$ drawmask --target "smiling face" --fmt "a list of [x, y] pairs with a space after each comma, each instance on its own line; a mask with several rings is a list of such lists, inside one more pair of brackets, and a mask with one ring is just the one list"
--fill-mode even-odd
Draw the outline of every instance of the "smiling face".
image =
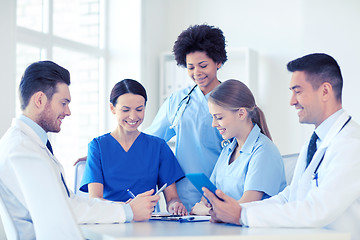
[[186, 55], [186, 62], [187, 66], [188, 74], [193, 81], [197, 84], [205, 95], [208, 93], [219, 84], [217, 77], [217, 70], [221, 67], [221, 63], [216, 63], [210, 58], [209, 58], [205, 52], [195, 51], [197, 52], [190, 53]]
[[61, 129], [62, 120], [67, 116], [70, 116], [71, 114], [69, 107], [69, 104], [71, 100], [69, 89], [68, 85], [64, 83], [58, 83], [56, 86], [56, 91], [53, 95], [51, 99], [46, 102], [44, 109], [40, 114], [39, 118], [38, 123], [46, 132], [59, 132]]
[[290, 105], [295, 107], [298, 111], [299, 122], [301, 123], [314, 124], [317, 128], [326, 118], [324, 115], [324, 107], [322, 99], [323, 94], [322, 93], [322, 88], [320, 87], [316, 90], [313, 89], [312, 84], [306, 81], [306, 76], [305, 72], [301, 71], [295, 71], [292, 76], [290, 84], [290, 89], [292, 92], [292, 96], [290, 101]]
[[209, 111], [212, 116], [213, 116], [212, 127], [213, 127], [217, 128], [220, 134], [222, 135], [223, 139], [229, 139], [234, 137], [239, 138], [241, 134], [241, 129], [243, 124], [241, 120], [243, 119], [241, 112], [242, 108], [236, 111], [234, 111], [228, 110], [218, 105], [211, 101], [208, 101]]
[[125, 132], [131, 132], [138, 131], [137, 129], [143, 121], [145, 112], [145, 100], [143, 96], [130, 93], [126, 93], [118, 97], [115, 107], [110, 102], [110, 107], [112, 112], [116, 117], [118, 122], [118, 126]]

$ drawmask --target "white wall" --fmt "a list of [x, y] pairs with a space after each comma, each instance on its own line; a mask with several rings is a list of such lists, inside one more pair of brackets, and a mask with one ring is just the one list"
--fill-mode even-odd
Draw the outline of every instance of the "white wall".
[[10, 125], [11, 124], [11, 120], [15, 115], [15, 104], [16, 100], [15, 93], [15, 82], [11, 80], [15, 79], [15, 35], [15, 7], [16, 1], [5, 1], [1, 3], [0, 12], [0, 28], [1, 32], [0, 43], [0, 85], [1, 83], [0, 92], [1, 115], [0, 122], [0, 137], [4, 134]]
[[[13, 18], [15, 9], [15, 1], [7, 1], [1, 4], [0, 13], [0, 28], [2, 37], [0, 37], [0, 74], [1, 72], [0, 81], [1, 86], [0, 89], [1, 115], [0, 122], [0, 137], [5, 133], [11, 122], [11, 120], [15, 115], [15, 82], [11, 81], [11, 79], [14, 79], [15, 73], [15, 57], [11, 50], [15, 48], [14, 40], [15, 38], [15, 19]], [[5, 239], [5, 233], [2, 225], [1, 216], [0, 218], [0, 239]]]
[[[124, 4], [130, 2], [125, 0], [120, 1], [110, 0], [111, 7], [109, 16], [110, 26], [109, 45], [112, 50], [109, 53], [109, 60], [114, 62], [109, 67], [109, 81], [104, 98], [108, 99], [108, 94], [115, 82], [125, 77], [137, 78], [144, 83], [149, 95], [149, 99], [144, 127], [150, 124], [158, 109], [159, 56], [161, 52], [170, 51], [179, 33], [190, 25], [206, 23], [220, 27], [224, 32], [229, 48], [250, 47], [259, 53], [259, 72], [258, 89], [256, 98], [259, 106], [264, 110], [275, 142], [283, 154], [297, 152], [313, 127], [299, 125], [295, 111], [288, 104], [290, 93], [287, 88], [290, 76], [285, 67], [288, 61], [311, 52], [327, 52], [337, 59], [342, 69], [344, 78], [344, 106], [356, 120], [360, 122], [360, 114], [355, 96], [360, 88], [360, 83], [357, 79], [357, 69], [360, 64], [358, 58], [360, 51], [360, 2], [356, 0], [345, 0], [341, 1], [331, 0], [225, 0], [221, 1], [209, 0], [141, 0], [142, 12], [137, 15], [137, 10], [130, 12]], [[0, 41], [0, 56], [1, 86], [0, 91], [1, 103], [0, 136], [5, 132], [15, 114], [15, 82], [11, 81], [15, 75], [15, 8], [15, 1], [2, 1], [0, 11], [0, 26], [2, 37]], [[107, 132], [114, 127], [113, 116], [108, 115], [105, 119]], [[137, 28], [139, 14], [141, 18], [141, 33], [132, 30]], [[121, 47], [130, 43], [132, 47], [123, 51]], [[107, 100], [103, 114], [109, 114]], [[138, 8], [137, 0], [131, 8]], [[138, 70], [141, 66], [141, 76], [138, 76]], [[125, 55], [126, 61], [119, 60]]]
[[109, 14], [106, 18], [108, 22], [109, 34], [107, 37], [107, 45], [109, 49], [107, 65], [108, 70], [108, 80], [101, 105], [103, 108], [101, 112], [106, 116], [106, 124], [103, 129], [100, 130], [100, 135], [113, 130], [117, 124], [116, 119], [110, 110], [109, 101], [110, 93], [114, 85], [122, 79], [129, 78], [136, 80], [141, 81], [141, 66], [140, 53], [141, 49], [140, 45], [141, 31], [140, 33], [141, 9], [141, 0], [108, 0]]
[[315, 52], [324, 52], [333, 56], [338, 62], [342, 70], [344, 79], [343, 106], [356, 120], [360, 122], [360, 113], [356, 98], [357, 92], [360, 88], [357, 69], [360, 65], [359, 57], [360, 53], [360, 1], [354, 0], [337, 1], [333, 0], [242, 0], [225, 0], [221, 1], [211, 0], [142, 0], [142, 80], [147, 88], [150, 99], [147, 108], [147, 118], [143, 125], [150, 124], [158, 108], [158, 104], [159, 54], [164, 51], [171, 51], [173, 44], [180, 32], [190, 25], [206, 23], [220, 27], [223, 31], [229, 48], [248, 47], [257, 51], [259, 56], [259, 72], [257, 102], [266, 114], [269, 127], [274, 139], [282, 154], [298, 152], [306, 137], [308, 137], [314, 127], [299, 124], [296, 112], [289, 104], [290, 91], [288, 87], [291, 74], [287, 72], [286, 67], [287, 62], [301, 56]]

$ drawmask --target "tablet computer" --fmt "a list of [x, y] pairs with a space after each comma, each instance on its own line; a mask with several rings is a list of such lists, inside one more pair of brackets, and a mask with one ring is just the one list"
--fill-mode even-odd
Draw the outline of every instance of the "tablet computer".
[[216, 187], [209, 179], [204, 173], [188, 173], [190, 174], [186, 174], [186, 176], [200, 193], [203, 195], [202, 187], [206, 187], [208, 189], [216, 196], [221, 200], [223, 201], [223, 199], [222, 199], [216, 195], [215, 190], [216, 192]]

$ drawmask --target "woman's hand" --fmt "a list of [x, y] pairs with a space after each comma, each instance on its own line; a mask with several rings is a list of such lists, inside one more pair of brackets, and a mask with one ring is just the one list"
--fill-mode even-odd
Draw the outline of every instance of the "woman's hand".
[[173, 199], [167, 203], [167, 208], [169, 213], [177, 215], [179, 215], [183, 216], [188, 215], [187, 209], [185, 207], [180, 200], [181, 199]]
[[204, 202], [202, 201], [201, 201], [197, 203], [192, 207], [190, 214], [195, 215], [210, 215], [210, 213], [209, 212], [211, 208], [206, 206]]
[[164, 196], [167, 203], [167, 211], [172, 214], [184, 216], [184, 215], [188, 215], [187, 209], [186, 208], [182, 203], [178, 196], [175, 183], [172, 184], [164, 189]]

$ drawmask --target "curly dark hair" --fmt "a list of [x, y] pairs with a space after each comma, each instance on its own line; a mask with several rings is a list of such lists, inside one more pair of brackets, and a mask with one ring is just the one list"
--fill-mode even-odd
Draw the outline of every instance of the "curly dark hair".
[[198, 25], [191, 26], [180, 34], [174, 44], [173, 50], [177, 64], [178, 65], [186, 68], [186, 54], [192, 53], [196, 51], [205, 52], [209, 58], [210, 58], [216, 63], [220, 63], [224, 64], [227, 60], [227, 54], [225, 48], [226, 45], [224, 36], [222, 30], [213, 26], [210, 26], [206, 24]]

